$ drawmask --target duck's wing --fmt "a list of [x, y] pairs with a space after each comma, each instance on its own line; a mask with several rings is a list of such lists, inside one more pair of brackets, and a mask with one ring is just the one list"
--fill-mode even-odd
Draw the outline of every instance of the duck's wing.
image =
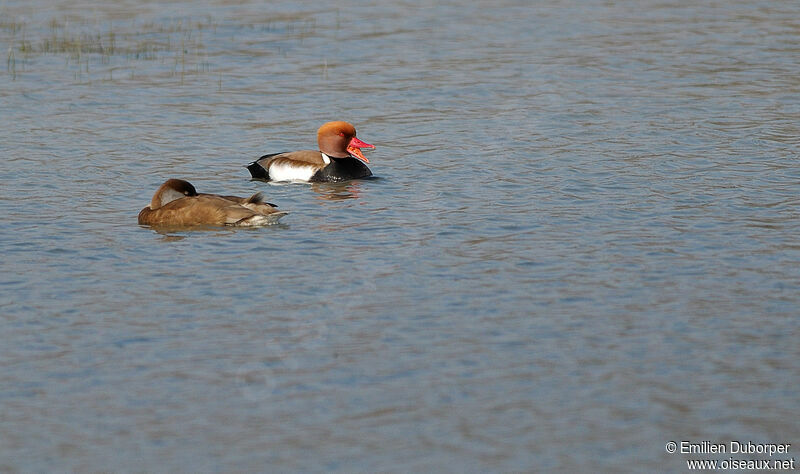
[[258, 192], [249, 197], [244, 197], [225, 195], [217, 195], [202, 193], [199, 195], [217, 196], [222, 198], [236, 203], [241, 205], [252, 204], [257, 204], [269, 206], [273, 208], [277, 208], [277, 205], [264, 201], [264, 196], [262, 192]]
[[290, 180], [295, 179], [302, 180], [306, 180], [318, 170], [327, 165], [322, 157], [322, 153], [318, 151], [308, 150], [302, 150], [291, 152], [265, 155], [247, 166], [253, 178], [269, 180]]
[[262, 193], [257, 193], [248, 198], [236, 198], [242, 203], [230, 200], [223, 196], [211, 195], [202, 195], [197, 198], [197, 206], [202, 207], [204, 211], [214, 215], [214, 219], [222, 225], [245, 226], [256, 226], [274, 224], [288, 212], [279, 211], [271, 205], [262, 202]]

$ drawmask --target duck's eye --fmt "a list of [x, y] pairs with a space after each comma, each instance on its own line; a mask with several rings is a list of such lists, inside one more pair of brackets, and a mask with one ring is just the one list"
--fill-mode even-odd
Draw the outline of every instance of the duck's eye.
[[339, 133], [338, 135], [342, 137], [346, 136], [345, 135], [344, 132], [339, 132]]

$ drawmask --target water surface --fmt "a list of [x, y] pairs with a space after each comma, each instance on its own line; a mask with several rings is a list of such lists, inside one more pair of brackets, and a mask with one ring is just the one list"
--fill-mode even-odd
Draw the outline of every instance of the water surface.
[[[664, 453], [668, 440], [798, 443], [800, 232], [800, 128], [800, 3], [786, 0], [697, 5], [686, 2], [428, 2], [319, 4], [315, 2], [46, 2], [26, 0], [0, 3], [0, 51], [8, 52], [0, 77], [0, 270], [0, 471], [386, 471], [685, 470], [685, 456]], [[159, 232], [136, 224], [136, 216], [160, 183], [171, 176], [190, 180], [200, 191], [245, 195], [264, 190], [268, 200], [291, 212], [279, 225], [258, 229]], [[375, 149], [369, 156], [376, 179], [340, 184], [269, 184], [250, 180], [244, 165], [265, 153], [313, 147], [316, 127], [333, 119], [349, 120]]]

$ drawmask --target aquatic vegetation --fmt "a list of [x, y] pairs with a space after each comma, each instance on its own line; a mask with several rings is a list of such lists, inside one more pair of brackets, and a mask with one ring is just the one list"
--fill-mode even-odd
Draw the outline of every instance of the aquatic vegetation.
[[[65, 67], [77, 82], [106, 81], [140, 78], [176, 79], [183, 84], [188, 76], [205, 76], [222, 88], [224, 70], [212, 61], [221, 54], [230, 54], [233, 47], [236, 54], [257, 56], [275, 54], [285, 55], [287, 50], [302, 43], [313, 34], [317, 25], [313, 15], [285, 15], [242, 18], [238, 21], [214, 19], [211, 15], [191, 18], [166, 18], [161, 21], [152, 17], [139, 17], [135, 15], [126, 20], [115, 19], [101, 20], [72, 13], [43, 20], [20, 16], [15, 16], [0, 8], [0, 47], [6, 47], [6, 77], [11, 80], [23, 79], [27, 73], [32, 72], [37, 59], [52, 56], [63, 56]], [[240, 42], [232, 40], [238, 30], [258, 31], [263, 39]]]
[[130, 77], [134, 77], [135, 63], [141, 61], [161, 61], [169, 67], [169, 76], [184, 79], [185, 75], [211, 72], [208, 52], [203, 40], [203, 32], [209, 30], [213, 32], [216, 26], [210, 18], [200, 21], [173, 21], [166, 23], [144, 22], [109, 22], [105, 24], [85, 21], [81, 22], [53, 19], [45, 25], [34, 25], [23, 19], [12, 19], [0, 13], [0, 44], [7, 44], [6, 70], [11, 80], [16, 80], [33, 58], [47, 55], [64, 56], [65, 66], [72, 71], [77, 81], [90, 80], [89, 71], [95, 67], [102, 67], [104, 79], [113, 80], [114, 70], [129, 69]]

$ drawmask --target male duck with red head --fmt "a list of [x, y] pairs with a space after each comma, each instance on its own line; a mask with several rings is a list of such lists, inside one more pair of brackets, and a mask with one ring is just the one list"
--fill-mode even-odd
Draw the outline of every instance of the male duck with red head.
[[253, 178], [276, 181], [337, 182], [368, 177], [373, 175], [366, 165], [370, 161], [361, 153], [362, 148], [375, 148], [375, 146], [364, 142], [357, 138], [355, 128], [352, 124], [342, 121], [334, 121], [323, 124], [319, 129], [317, 135], [319, 151], [306, 150], [265, 155], [247, 166]]
[[176, 179], [169, 179], [160, 186], [154, 195], [149, 206], [141, 210], [138, 216], [138, 223], [143, 225], [160, 226], [262, 226], [276, 223], [286, 212], [277, 210], [274, 205], [264, 201], [262, 193], [257, 193], [247, 198], [198, 193], [193, 185], [187, 181]]

